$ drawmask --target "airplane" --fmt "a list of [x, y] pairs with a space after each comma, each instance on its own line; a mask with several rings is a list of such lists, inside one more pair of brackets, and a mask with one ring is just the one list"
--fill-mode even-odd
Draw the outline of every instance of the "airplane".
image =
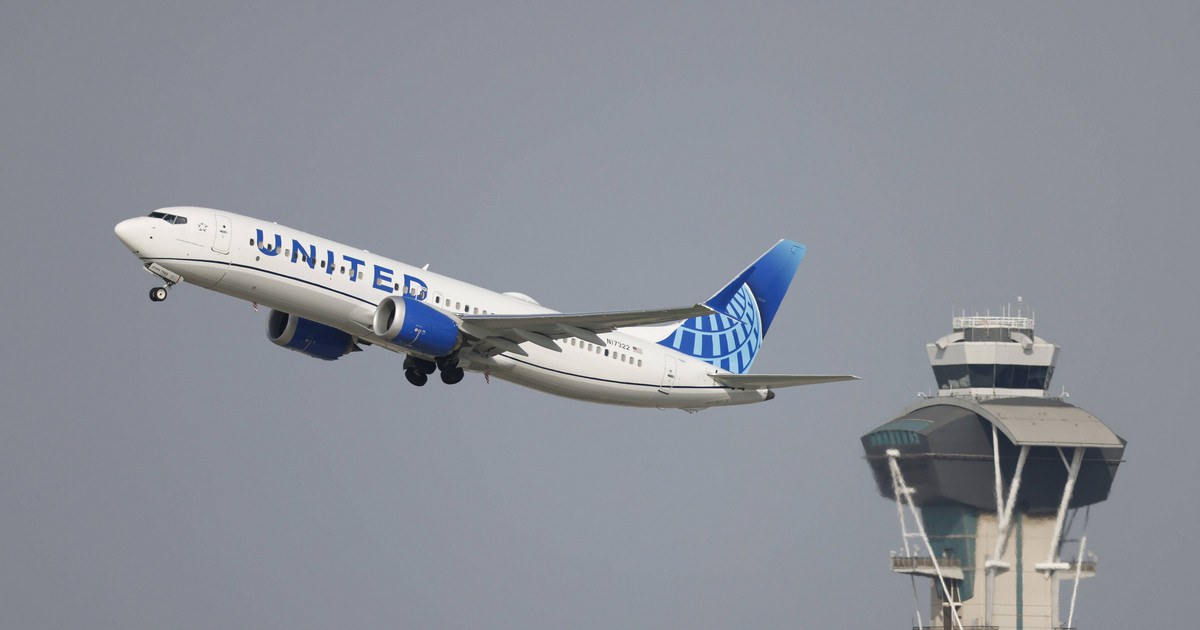
[[776, 388], [857, 379], [852, 375], [748, 374], [806, 249], [802, 244], [782, 239], [707, 300], [691, 306], [618, 312], [558, 313], [519, 292], [499, 293], [359, 249], [264, 220], [202, 207], [167, 207], [116, 224], [116, 237], [142, 261], [145, 270], [166, 283], [150, 290], [150, 300], [161, 303], [173, 287], [184, 282], [270, 308], [266, 335], [273, 344], [330, 362], [372, 344], [405, 355], [403, 370], [408, 382], [422, 387], [435, 371], [446, 385], [460, 382], [468, 370], [552, 394], [589, 402], [626, 406], [697, 411], [716, 406], [755, 403], [774, 399]]

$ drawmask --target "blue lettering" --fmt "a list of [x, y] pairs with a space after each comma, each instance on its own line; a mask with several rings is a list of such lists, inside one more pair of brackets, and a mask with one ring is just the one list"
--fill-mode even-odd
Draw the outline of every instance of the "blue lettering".
[[281, 235], [275, 233], [275, 241], [273, 249], [270, 246], [264, 247], [263, 243], [264, 235], [262, 229], [257, 229], [257, 245], [259, 250], [265, 255], [274, 256], [278, 255], [282, 245]]
[[351, 263], [350, 276], [350, 281], [357, 281], [358, 271], [358, 266], [366, 263], [362, 260], [354, 258], [344, 254], [342, 258]]
[[392, 280], [392, 275], [393, 271], [376, 264], [374, 267], [374, 287], [389, 293], [393, 293]]
[[425, 300], [428, 292], [428, 288], [425, 282], [415, 277], [405, 274], [404, 277], [404, 289], [405, 293], [416, 298], [418, 300]]
[[311, 267], [309, 268], [315, 268], [316, 263], [315, 254], [316, 250], [315, 246], [309, 245], [309, 249], [306, 253], [303, 249], [304, 247], [298, 240], [293, 239], [292, 247], [293, 251], [293, 263], [299, 257]]
[[327, 256], [326, 273], [332, 275], [334, 272], [334, 252], [327, 250]]

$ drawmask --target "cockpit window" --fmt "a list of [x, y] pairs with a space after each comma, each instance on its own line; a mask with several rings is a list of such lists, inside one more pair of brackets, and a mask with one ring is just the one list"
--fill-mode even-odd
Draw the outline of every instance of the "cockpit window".
[[160, 218], [169, 223], [178, 225], [187, 224], [187, 218], [182, 216], [168, 214], [156, 211], [150, 213], [148, 216], [152, 218]]

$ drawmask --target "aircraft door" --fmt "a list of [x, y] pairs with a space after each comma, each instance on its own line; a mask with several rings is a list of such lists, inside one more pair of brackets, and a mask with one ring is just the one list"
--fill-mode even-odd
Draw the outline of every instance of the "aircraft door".
[[221, 254], [229, 254], [232, 236], [231, 218], [225, 215], [218, 214], [215, 216], [216, 222], [216, 227], [212, 249], [214, 251]]
[[662, 378], [662, 382], [659, 391], [663, 393], [668, 393], [675, 384], [680, 363], [679, 358], [665, 354], [664, 359], [664, 370]]

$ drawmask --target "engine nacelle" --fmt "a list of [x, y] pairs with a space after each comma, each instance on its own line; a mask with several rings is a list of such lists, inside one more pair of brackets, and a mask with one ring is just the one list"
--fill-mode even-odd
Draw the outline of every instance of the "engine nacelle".
[[430, 357], [440, 357], [449, 355], [459, 348], [462, 340], [458, 324], [452, 317], [411, 297], [389, 296], [378, 305], [373, 318], [373, 331], [376, 335], [405, 348]]
[[331, 361], [358, 349], [351, 335], [335, 328], [280, 311], [271, 310], [267, 321], [267, 335], [269, 340], [277, 345], [314, 357]]

